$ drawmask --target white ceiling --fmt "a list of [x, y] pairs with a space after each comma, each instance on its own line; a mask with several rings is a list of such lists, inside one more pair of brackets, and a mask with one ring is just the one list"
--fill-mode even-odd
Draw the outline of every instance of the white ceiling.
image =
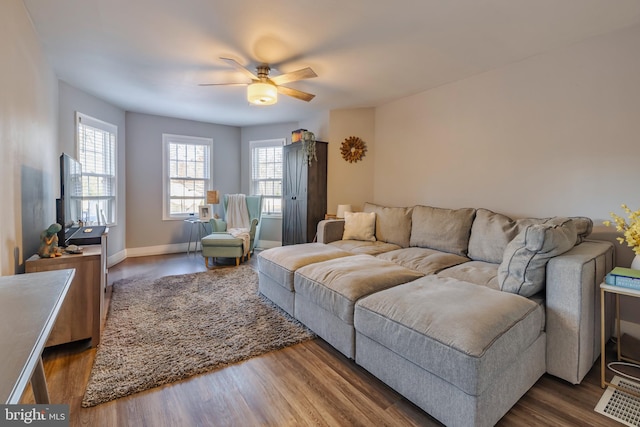
[[[640, 23], [640, 0], [274, 0], [265, 2], [243, 0], [24, 0], [44, 49], [58, 77], [72, 85], [126, 110], [238, 126], [297, 121], [327, 110], [343, 108], [372, 107], [501, 66], [593, 36]], [[281, 95], [276, 105], [260, 107], [248, 106], [245, 87], [201, 87], [199, 83], [248, 81], [245, 76], [221, 60], [221, 56], [231, 57], [252, 70], [261, 62], [272, 64], [272, 76], [309, 66], [319, 74], [317, 78], [288, 84], [288, 86], [318, 95], [309, 103]]]

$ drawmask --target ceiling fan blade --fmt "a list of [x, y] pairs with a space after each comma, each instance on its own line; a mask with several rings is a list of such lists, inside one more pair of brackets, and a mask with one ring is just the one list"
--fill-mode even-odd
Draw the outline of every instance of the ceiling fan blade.
[[199, 84], [199, 86], [246, 86], [250, 83], [207, 83], [205, 84]]
[[316, 95], [308, 93], [298, 90], [283, 86], [277, 86], [278, 93], [289, 96], [308, 102], [312, 100]]
[[309, 67], [301, 69], [280, 75], [274, 77], [270, 77], [270, 80], [277, 85], [305, 79], [317, 77], [317, 74]]
[[243, 66], [233, 59], [229, 58], [221, 57], [219, 58], [223, 60], [233, 66], [244, 73], [245, 75], [253, 80], [258, 80], [258, 76], [257, 76], [252, 72]]

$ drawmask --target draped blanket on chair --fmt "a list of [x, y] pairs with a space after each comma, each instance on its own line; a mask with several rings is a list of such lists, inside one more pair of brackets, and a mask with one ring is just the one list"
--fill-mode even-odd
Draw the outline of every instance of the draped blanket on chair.
[[246, 202], [245, 194], [229, 194], [227, 197], [227, 209], [226, 214], [227, 228], [227, 232], [233, 236], [243, 240], [243, 250], [245, 257], [248, 253], [250, 244], [250, 220]]

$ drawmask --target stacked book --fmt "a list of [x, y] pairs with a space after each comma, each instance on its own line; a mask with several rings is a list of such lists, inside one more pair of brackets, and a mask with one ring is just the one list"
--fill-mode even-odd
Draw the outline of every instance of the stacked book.
[[640, 290], [640, 270], [633, 269], [620, 267], [615, 267], [610, 273], [606, 275], [605, 279], [605, 283], [609, 285], [617, 286], [634, 289]]

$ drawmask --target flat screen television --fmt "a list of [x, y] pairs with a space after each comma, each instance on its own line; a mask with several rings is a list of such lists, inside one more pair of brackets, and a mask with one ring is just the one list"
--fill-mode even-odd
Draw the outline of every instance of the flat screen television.
[[80, 228], [79, 221], [81, 220], [83, 195], [82, 190], [82, 166], [78, 161], [66, 153], [62, 153], [60, 157], [60, 198], [56, 200], [56, 222], [63, 227], [58, 234], [58, 244], [63, 247], [67, 246], [67, 240]]

